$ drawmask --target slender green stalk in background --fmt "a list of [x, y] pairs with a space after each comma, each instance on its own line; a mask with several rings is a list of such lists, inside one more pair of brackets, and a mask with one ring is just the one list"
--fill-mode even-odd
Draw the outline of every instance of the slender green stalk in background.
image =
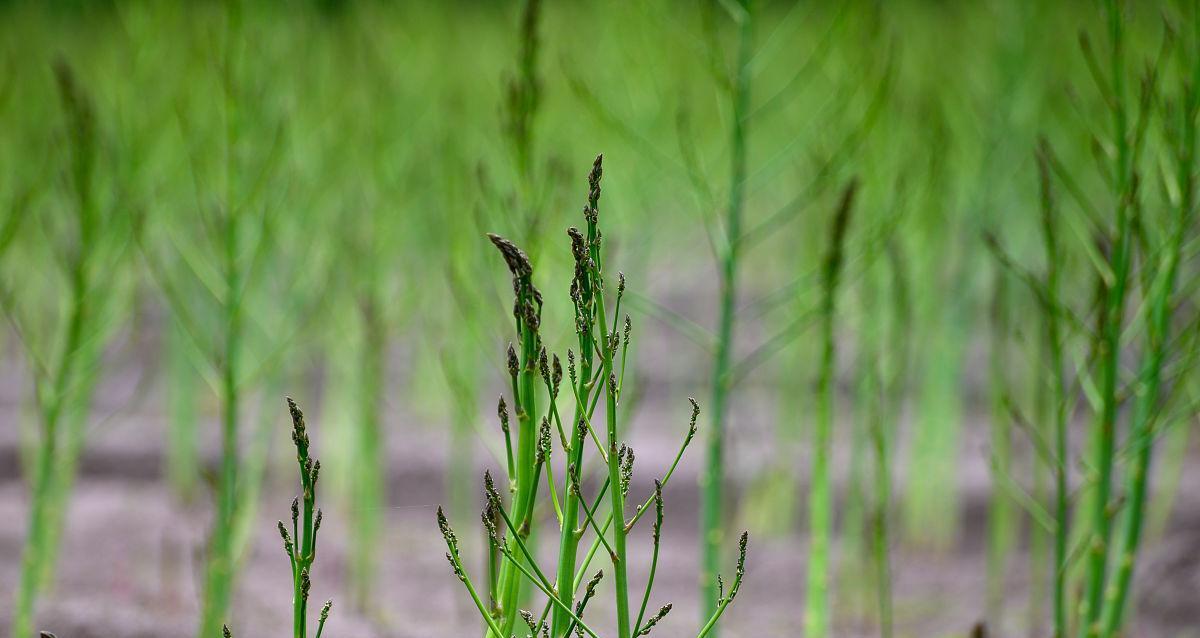
[[233, 558], [232, 535], [236, 508], [239, 457], [238, 442], [240, 395], [237, 379], [240, 372], [241, 345], [243, 325], [240, 299], [243, 275], [239, 261], [240, 243], [237, 214], [232, 210], [225, 218], [223, 268], [225, 286], [224, 323], [220, 362], [221, 432], [221, 457], [217, 488], [217, 505], [213, 524], [199, 637], [212, 635], [218, 622], [227, 612], [233, 582]]
[[537, 76], [538, 64], [539, 42], [537, 31], [540, 11], [540, 0], [523, 0], [521, 11], [517, 75], [509, 81], [507, 87], [507, 131], [511, 138], [512, 148], [523, 196], [528, 196], [533, 183], [534, 139], [534, 122], [540, 100], [540, 82]]
[[386, 439], [383, 434], [382, 413], [389, 339], [382, 307], [384, 303], [375, 278], [369, 276], [357, 305], [360, 328], [360, 353], [358, 367], [356, 435], [356, 447], [351, 489], [354, 515], [353, 592], [355, 603], [365, 609], [371, 606], [378, 561], [375, 548], [380, 540], [387, 503], [386, 474]]
[[[147, 267], [196, 356], [197, 373], [211, 385], [219, 401], [219, 458], [212, 523], [207, 549], [198, 636], [216, 636], [227, 616], [235, 579], [245, 547], [238, 531], [247, 529], [242, 517], [253, 516], [263, 465], [243, 464], [241, 425], [248, 387], [281, 361], [282, 346], [300, 330], [316, 305], [327, 286], [310, 284], [307, 269], [318, 270], [324, 266], [323, 250], [305, 250], [300, 241], [317, 234], [301, 215], [277, 218], [270, 203], [262, 200], [265, 187], [278, 169], [282, 131], [276, 128], [267, 144], [252, 143], [254, 127], [262, 124], [262, 105], [244, 99], [248, 85], [245, 58], [247, 43], [242, 24], [246, 7], [236, 0], [231, 0], [212, 16], [221, 29], [220, 63], [215, 72], [221, 101], [218, 122], [206, 122], [190, 113], [177, 114], [190, 141], [215, 140], [215, 147], [190, 167], [198, 196], [195, 207], [150, 225], [138, 236]], [[286, 300], [271, 299], [265, 287], [269, 272], [288, 282]], [[270, 249], [286, 239], [295, 250], [297, 270], [288, 270], [290, 253]], [[299, 232], [281, 221], [296, 222]], [[164, 257], [163, 244], [174, 249]], [[202, 115], [213, 117], [209, 108]]]
[[[19, 295], [33, 294], [35, 286], [23, 286], [20, 291], [3, 289], [4, 310], [19, 331], [36, 377], [36, 400], [40, 435], [31, 464], [30, 499], [27, 540], [21, 559], [20, 578], [14, 593], [11, 635], [32, 635], [38, 599], [53, 578], [64, 515], [80, 452], [95, 379], [95, 371], [111, 331], [106, 325], [117, 283], [108, 272], [122, 247], [124, 226], [101, 198], [97, 174], [101, 153], [98, 125], [91, 98], [83, 89], [70, 66], [60, 61], [54, 68], [66, 121], [67, 158], [66, 167], [70, 192], [68, 237], [64, 246], [53, 246], [65, 277], [63, 310], [55, 325], [49, 355], [39, 354], [40, 344], [33, 342], [34, 318], [24, 316]], [[16, 230], [15, 224], [6, 228], [15, 234]], [[45, 359], [54, 363], [42, 367]]]
[[1111, 500], [1116, 443], [1116, 424], [1119, 408], [1118, 382], [1121, 365], [1121, 336], [1125, 322], [1125, 312], [1132, 258], [1133, 238], [1131, 209], [1136, 192], [1125, 85], [1124, 8], [1120, 0], [1107, 0], [1105, 4], [1111, 49], [1109, 63], [1109, 101], [1112, 120], [1111, 134], [1116, 153], [1112, 168], [1115, 226], [1110, 262], [1112, 281], [1106, 289], [1101, 310], [1103, 319], [1100, 347], [1100, 408], [1095, 426], [1095, 448], [1092, 462], [1096, 476], [1092, 507], [1085, 595], [1082, 605], [1081, 633], [1090, 637], [1100, 636], [1100, 623], [1110, 550], [1113, 511]]
[[[1008, 402], [1011, 396], [1011, 389], [1007, 376], [1009, 372], [1008, 354], [1010, 325], [1007, 273], [997, 267], [994, 282], [989, 349], [989, 365], [991, 404], [990, 424], [991, 436], [991, 450], [990, 469], [991, 473], [1007, 476], [1012, 473], [1012, 444], [1010, 432], [1011, 421]], [[1012, 500], [1002, 487], [1005, 483], [1003, 477], [993, 477], [988, 515], [987, 552], [986, 618], [991, 627], [1000, 627], [1003, 615], [1006, 577], [1009, 571], [1008, 560], [1016, 538], [1018, 520], [1015, 515]]]
[[[1064, 317], [1071, 313], [1064, 305], [1059, 280], [1065, 258], [1058, 239], [1058, 221], [1051, 186], [1051, 150], [1043, 139], [1036, 153], [1039, 189], [1039, 218], [1046, 273], [1040, 277], [1021, 267], [1000, 246], [995, 236], [987, 234], [985, 240], [1005, 275], [1016, 275], [1033, 292], [1037, 305], [1035, 340], [1030, 357], [1035, 381], [1032, 391], [1036, 403], [1034, 413], [1045, 426], [1037, 427], [1029, 422], [1009, 393], [1003, 397], [1003, 410], [1010, 423], [1021, 426], [1033, 444], [1034, 495], [1023, 492], [1010, 473], [994, 471], [993, 480], [1002, 482], [1017, 505], [1023, 505], [1030, 516], [1030, 580], [1030, 618], [1030, 632], [1044, 622], [1044, 581], [1050, 580], [1052, 593], [1051, 608], [1053, 632], [1057, 638], [1068, 632], [1069, 547], [1071, 534], [1068, 454], [1068, 419], [1073, 403], [1068, 389], [1065, 363], [1067, 330]], [[1040, 480], [1040, 468], [1049, 466], [1053, 476], [1053, 514], [1045, 513], [1042, 507], [1045, 489]], [[1039, 536], [1052, 536], [1052, 562], [1045, 556], [1050, 550]]]
[[[1029, 583], [1026, 599], [1026, 632], [1039, 635], [1044, 633], [1049, 596], [1047, 586], [1053, 583], [1054, 575], [1053, 559], [1054, 525], [1038, 523], [1038, 518], [1049, 520], [1042, 516], [1052, 504], [1053, 500], [1050, 494], [1052, 474], [1046, 466], [1054, 461], [1038, 462], [1036, 458], [1029, 471], [1031, 486], [1028, 493], [1032, 509], [1036, 509], [1038, 514], [1030, 517], [1031, 523], [1028, 527], [1028, 549]], [[1037, 424], [1026, 424], [1042, 446], [1054, 438], [1051, 398], [1052, 389], [1041, 376], [1035, 373], [1030, 375], [1029, 381], [1031, 400], [1031, 413], [1037, 415]], [[1047, 340], [1035, 334], [1026, 348], [1031, 351], [1030, 358], [1036, 365], [1045, 366], [1047, 361]]]
[[[226, 167], [224, 189], [223, 214], [220, 221], [219, 266], [223, 288], [220, 302], [221, 332], [218, 357], [220, 410], [220, 467], [217, 481], [216, 506], [212, 525], [198, 638], [215, 635], [219, 624], [227, 617], [234, 576], [233, 535], [239, 471], [239, 422], [241, 396], [238, 378], [240, 374], [244, 325], [242, 310], [243, 279], [241, 226], [243, 210], [238, 192], [237, 146], [240, 132], [238, 97], [231, 88], [224, 94]], [[227, 87], [233, 87], [235, 63], [234, 38], [240, 34], [240, 7], [231, 4], [227, 18], [226, 45], [222, 71]]]
[[891, 272], [890, 295], [884, 304], [889, 310], [889, 330], [885, 339], [890, 351], [866, 373], [877, 378], [877, 397], [871, 404], [877, 413], [872, 425], [868, 430], [874, 452], [874, 476], [875, 482], [872, 555], [875, 566], [875, 583], [879, 625], [881, 638], [892, 638], [894, 632], [891, 558], [892, 460], [894, 433], [904, 411], [905, 381], [908, 368], [908, 345], [910, 332], [908, 283], [905, 276], [904, 258], [898, 245], [893, 240], [885, 248]]
[[816, 389], [817, 415], [813, 434], [812, 471], [809, 504], [810, 543], [805, 608], [805, 637], [824, 638], [829, 634], [831, 620], [829, 596], [830, 566], [830, 542], [833, 524], [833, 500], [830, 466], [832, 451], [837, 353], [835, 338], [835, 324], [837, 317], [837, 293], [844, 261], [845, 245], [857, 184], [853, 180], [844, 190], [832, 224], [828, 248], [822, 269], [822, 296], [820, 316], [822, 351]]
[[733, 381], [731, 373], [738, 299], [738, 277], [742, 243], [742, 225], [745, 202], [746, 162], [751, 81], [751, 61], [753, 34], [749, 0], [739, 0], [731, 12], [738, 26], [737, 55], [731, 84], [730, 161], [729, 193], [725, 212], [724, 235], [726, 241], [719, 257], [719, 311], [712, 374], [712, 420], [707, 436], [707, 455], [700, 481], [702, 491], [701, 536], [702, 568], [700, 582], [702, 617], [708, 618], [715, 612], [717, 603], [707, 594], [714, 588], [719, 567], [719, 550], [724, 538], [725, 421], [730, 390]]
[[[868, 465], [872, 442], [870, 429], [876, 425], [875, 406], [871, 405], [878, 392], [878, 379], [867, 363], [860, 360], [855, 366], [854, 403], [857, 407], [848, 426], [850, 451], [847, 485], [845, 491], [843, 511], [840, 522], [841, 566], [838, 570], [838, 591], [833, 597], [843, 601], [841, 606], [849, 617], [865, 618], [872, 605], [873, 589], [870, 585], [871, 578], [870, 561], [872, 557], [870, 549], [871, 542], [868, 536], [868, 518], [870, 514]], [[857, 356], [861, 358], [872, 348], [862, 347]], [[862, 336], [861, 342], [870, 341], [872, 337]]]
[[542, 95], [541, 82], [538, 71], [541, 45], [538, 30], [541, 19], [541, 0], [522, 0], [519, 22], [515, 73], [505, 79], [505, 101], [502, 105], [505, 130], [515, 171], [515, 207], [518, 214], [506, 224], [516, 229], [519, 237], [530, 249], [531, 258], [538, 259], [546, 233], [543, 225], [545, 221], [539, 179], [536, 134]]
[[[865, 512], [864, 531], [868, 533], [861, 545], [865, 555], [859, 560], [870, 577], [861, 579], [872, 586], [863, 593], [871, 598], [871, 604], [882, 638], [892, 638], [890, 581], [889, 530], [888, 523], [891, 495], [891, 476], [888, 423], [884, 416], [890, 412], [885, 395], [881, 361], [885, 338], [878, 329], [866, 329], [860, 334], [857, 375], [859, 380], [858, 405], [864, 423], [863, 434], [869, 449], [871, 466], [870, 485], [863, 487]], [[887, 307], [874, 279], [874, 269], [870, 269], [865, 275], [860, 291], [863, 307], [872, 308]]]
[[1055, 528], [1054, 532], [1053, 593], [1052, 613], [1054, 638], [1065, 638], [1069, 629], [1067, 602], [1068, 544], [1070, 533], [1068, 458], [1069, 452], [1068, 416], [1072, 405], [1067, 395], [1064, 355], [1064, 339], [1060, 315], [1060, 274], [1063, 258], [1059, 245], [1053, 195], [1051, 188], [1048, 148], [1043, 145], [1037, 155], [1041, 201], [1042, 234], [1046, 268], [1044, 284], [1046, 300], [1041, 315], [1045, 325], [1045, 337], [1049, 351], [1050, 381], [1052, 388], [1049, 395], [1052, 412], [1054, 494]]
[[[1154, 269], [1150, 287], [1142, 292], [1149, 303], [1149, 311], [1145, 326], [1147, 347], [1142, 359], [1129, 434], [1134, 456], [1128, 471], [1124, 525], [1111, 584], [1105, 596], [1105, 606], [1099, 635], [1109, 638], [1121, 629], [1142, 533], [1154, 439], [1153, 427], [1161, 411], [1163, 372], [1173, 331], [1172, 310], [1181, 300], [1176, 297], [1176, 283], [1184, 247], [1195, 218], [1195, 193], [1197, 118], [1200, 113], [1200, 57], [1190, 50], [1184, 77], [1182, 103], [1177, 106], [1180, 122], [1168, 128], [1172, 133], [1178, 201], [1173, 222], [1169, 227], [1165, 246], [1152, 256], [1160, 261], [1148, 264]], [[1200, 45], [1200, 12], [1192, 16], [1194, 41], [1192, 47]]]

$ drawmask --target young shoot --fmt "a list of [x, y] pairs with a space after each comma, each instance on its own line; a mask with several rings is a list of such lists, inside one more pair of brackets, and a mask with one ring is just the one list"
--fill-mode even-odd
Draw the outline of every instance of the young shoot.
[[[447, 546], [449, 565], [479, 612], [489, 638], [522, 634], [555, 638], [583, 635], [600, 638], [586, 614], [606, 573], [613, 582], [616, 638], [645, 637], [667, 620], [672, 604], [651, 605], [661, 545], [664, 508], [663, 491], [695, 433], [700, 408], [693, 399], [691, 419], [674, 462], [654, 484], [654, 492], [631, 510], [625, 502], [636, 490], [634, 449], [620, 439], [619, 407], [632, 322], [607, 313], [609, 300], [599, 217], [603, 157], [597, 157], [589, 174], [583, 228], [567, 230], [575, 263], [570, 292], [577, 346], [567, 351], [569, 392], [564, 391], [561, 359], [547, 352], [540, 336], [544, 298], [533, 282], [533, 265], [525, 252], [499, 235], [488, 235], [504, 259], [513, 278], [516, 342], [508, 347], [506, 359], [515, 424], [510, 420], [508, 403], [502, 397], [498, 411], [504, 438], [508, 493], [503, 496], [490, 472], [484, 476], [485, 508], [480, 518], [487, 536], [489, 557], [498, 563], [480, 583], [467, 574], [457, 536], [440, 507], [437, 521]], [[650, 534], [653, 547], [647, 583], [639, 592], [629, 578], [629, 539], [645, 512], [656, 512]], [[741, 534], [735, 578], [727, 591], [722, 583], [714, 594], [714, 610], [695, 635], [709, 636], [739, 590], [744, 577], [748, 535]], [[556, 564], [547, 567], [533, 550], [537, 524], [534, 510], [551, 511], [560, 525]], [[593, 493], [580, 477], [588, 462], [599, 464], [600, 483]], [[583, 585], [593, 559], [601, 549], [610, 563]], [[541, 611], [520, 608], [531, 601], [522, 591], [540, 592]], [[573, 400], [573, 413], [559, 412], [558, 397]], [[612, 306], [617, 307], [625, 287], [621, 274]], [[558, 457], [563, 471], [554, 471]]]

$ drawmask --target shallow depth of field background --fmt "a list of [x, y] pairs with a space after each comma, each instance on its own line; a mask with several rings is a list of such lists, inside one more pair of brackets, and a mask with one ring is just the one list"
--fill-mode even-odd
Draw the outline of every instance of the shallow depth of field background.
[[[27, 532], [29, 470], [39, 434], [35, 379], [61, 355], [71, 259], [81, 251], [70, 221], [72, 141], [54, 70], [67, 68], [90, 107], [95, 142], [92, 198], [101, 220], [90, 240], [102, 244], [84, 348], [95, 349], [70, 392], [91, 391], [64, 421], [70, 445], [81, 445], [54, 577], [39, 600], [38, 627], [66, 636], [194, 636], [220, 448], [221, 237], [211, 220], [232, 205], [244, 219], [236, 258], [245, 265], [238, 412], [245, 506], [232, 620], [246, 637], [284, 631], [290, 615], [290, 579], [274, 528], [296, 490], [284, 395], [304, 407], [323, 472], [324, 525], [314, 596], [337, 601], [326, 636], [477, 636], [478, 620], [446, 564], [433, 513], [440, 503], [457, 519], [467, 557], [480, 561], [480, 476], [504, 457], [494, 400], [506, 387], [504, 352], [512, 334], [510, 278], [483, 233], [495, 231], [527, 248], [546, 301], [543, 335], [560, 356], [573, 341], [567, 226], [580, 224], [591, 159], [605, 153], [602, 211], [608, 269], [626, 273], [634, 333], [627, 434], [638, 452], [638, 496], [672, 459], [690, 413], [687, 396], [707, 403], [718, 290], [713, 250], [730, 181], [728, 73], [737, 33], [718, 3], [652, 0], [647, 2], [543, 2], [536, 67], [539, 90], [524, 173], [508, 88], [520, 76], [518, 2], [247, 2], [234, 16], [223, 3], [2, 2], [0, 11], [0, 215], [24, 217], [0, 257], [5, 316], [0, 343], [0, 635], [6, 632]], [[838, 307], [835, 452], [834, 635], [873, 635], [876, 616], [866, 557], [871, 458], [861, 430], [860, 343], [888, 313], [875, 303], [903, 285], [910, 313], [901, 403], [887, 415], [894, 437], [892, 521], [896, 628], [900, 636], [964, 635], [986, 616], [997, 635], [1049, 636], [1048, 537], [1027, 513], [1026, 499], [1049, 505], [1050, 474], [998, 396], [1035, 411], [1036, 301], [990, 254], [981, 237], [993, 231], [1018, 261], [1040, 269], [1035, 148], [1043, 135], [1084, 192], [1106, 192], [1096, 159], [1108, 119], [1077, 42], [1082, 29], [1103, 47], [1103, 16], [1092, 3], [908, 1], [882, 3], [756, 2], [746, 182], [746, 227], [757, 234], [743, 257], [735, 358], [750, 357], [731, 396], [727, 424], [728, 529], [752, 532], [747, 584], [722, 625], [729, 637], [799, 635], [804, 598], [808, 469], [820, 344], [811, 319], [819, 303], [818, 272], [841, 188], [853, 177], [860, 184]], [[1187, 419], [1163, 433], [1157, 454], [1130, 636], [1195, 636], [1200, 623], [1200, 470]], [[698, 478], [705, 446], [694, 445], [669, 489], [659, 596], [677, 607], [655, 636], [684, 636], [698, 616]], [[1138, 2], [1129, 12], [1128, 45], [1134, 71], [1158, 53], [1162, 6]], [[1086, 301], [1093, 276], [1081, 255], [1063, 273], [1068, 294]], [[363, 452], [383, 448], [383, 482], [372, 488]], [[997, 298], [1010, 318], [998, 360], [994, 342]], [[361, 427], [375, 395], [380, 426], [373, 440]], [[1091, 419], [1081, 409], [1071, 434], [1081, 448]], [[1002, 469], [996, 465], [997, 420], [1007, 444]], [[997, 529], [995, 501], [1012, 503]], [[1077, 240], [1086, 230], [1067, 222], [1062, 233]], [[1166, 153], [1152, 136], [1147, 156]]]

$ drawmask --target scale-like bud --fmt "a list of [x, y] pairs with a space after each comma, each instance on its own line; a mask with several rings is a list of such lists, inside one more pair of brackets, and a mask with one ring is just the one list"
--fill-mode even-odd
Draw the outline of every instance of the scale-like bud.
[[657, 613], [646, 622], [639, 631], [637, 636], [644, 636], [648, 635], [654, 626], [667, 616], [673, 606], [672, 604], [668, 603], [659, 609]]
[[543, 347], [539, 353], [538, 361], [539, 371], [548, 390], [550, 390], [552, 386], [548, 356], [545, 348]]
[[282, 521], [278, 521], [278, 530], [282, 538], [285, 551], [290, 558], [294, 559], [294, 546], [291, 537]]
[[689, 397], [689, 400], [692, 406], [692, 412], [689, 425], [689, 429], [687, 437], [688, 441], [689, 441], [693, 438], [697, 431], [697, 423], [700, 412], [700, 407], [696, 399]]
[[497, 412], [500, 420], [502, 432], [506, 433], [510, 433], [509, 415], [506, 403], [504, 397], [500, 396], [498, 401]]
[[549, 421], [546, 417], [543, 417], [539, 430], [537, 458], [537, 463], [544, 463], [549, 461], [551, 454], [552, 448], [551, 429]]
[[620, 449], [618, 456], [618, 463], [620, 467], [620, 476], [622, 493], [627, 496], [632, 479], [634, 459], [634, 452], [632, 448], [623, 444]]
[[508, 346], [506, 362], [507, 360], [507, 366], [510, 376], [514, 378], [518, 375], [520, 366], [518, 357], [514, 345], [510, 342]]

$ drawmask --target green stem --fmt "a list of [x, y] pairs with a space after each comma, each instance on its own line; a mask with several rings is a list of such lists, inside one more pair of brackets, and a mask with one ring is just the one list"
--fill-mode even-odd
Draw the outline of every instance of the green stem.
[[85, 330], [94, 311], [89, 301], [94, 292], [89, 274], [97, 247], [97, 210], [93, 189], [95, 146], [92, 107], [86, 95], [76, 83], [70, 68], [64, 64], [56, 67], [71, 145], [70, 172], [74, 196], [78, 251], [70, 258], [69, 301], [65, 331], [48, 394], [39, 392], [37, 396], [43, 435], [38, 452], [32, 490], [28, 534], [22, 554], [21, 578], [15, 597], [12, 624], [13, 636], [32, 635], [37, 599], [53, 571], [61, 521], [55, 511], [56, 501], [65, 500], [65, 492], [79, 447], [79, 441], [59, 432], [65, 412], [69, 414], [71, 397], [86, 405], [88, 392], [73, 392], [78, 380], [81, 349], [85, 348]]
[[1102, 312], [1104, 319], [1101, 341], [1101, 409], [1096, 426], [1095, 452], [1096, 488], [1092, 504], [1091, 523], [1092, 528], [1081, 631], [1090, 638], [1100, 635], [1100, 620], [1107, 573], [1111, 532], [1111, 498], [1116, 434], [1115, 429], [1119, 408], [1118, 383], [1120, 368], [1121, 335], [1124, 319], [1132, 244], [1132, 222], [1129, 210], [1133, 196], [1131, 153], [1128, 137], [1124, 84], [1123, 21], [1119, 0], [1107, 0], [1106, 5], [1112, 50], [1110, 61], [1112, 96], [1113, 137], [1117, 148], [1115, 171], [1116, 219], [1116, 232], [1112, 263], [1113, 282], [1106, 290]]
[[[990, 419], [992, 458], [991, 471], [1007, 475], [1011, 472], [1011, 440], [1009, 434], [1009, 415], [1005, 400], [1009, 390], [1007, 378], [1008, 362], [1004, 359], [1007, 351], [1008, 323], [1006, 284], [1007, 272], [998, 266], [995, 275], [995, 285], [992, 307], [992, 331], [990, 348], [992, 409]], [[998, 626], [1003, 614], [1005, 577], [1008, 571], [1008, 558], [1013, 531], [1012, 501], [1002, 489], [1000, 479], [994, 477], [988, 517], [987, 571], [987, 618], [990, 625]]]
[[358, 439], [359, 450], [355, 464], [359, 471], [355, 486], [356, 540], [354, 554], [354, 583], [357, 602], [365, 608], [370, 602], [376, 558], [374, 549], [379, 538], [381, 512], [386, 504], [384, 444], [380, 421], [380, 408], [383, 389], [387, 341], [385, 327], [373, 292], [369, 292], [359, 305], [362, 330], [361, 382], [358, 389], [359, 425]]
[[32, 634], [36, 601], [43, 587], [45, 576], [50, 570], [48, 564], [55, 552], [47, 540], [52, 533], [48, 528], [53, 517], [52, 512], [57, 453], [60, 442], [59, 427], [67, 390], [73, 376], [73, 360], [81, 342], [84, 323], [86, 294], [81, 287], [84, 283], [82, 266], [77, 266], [72, 285], [75, 290], [69, 317], [66, 339], [61, 353], [50, 395], [41, 401], [43, 438], [40, 446], [31, 498], [31, 509], [27, 540], [22, 555], [21, 578], [15, 601], [12, 627], [14, 636]]
[[[517, 419], [517, 431], [515, 469], [512, 513], [517, 526], [517, 533], [509, 536], [507, 551], [514, 556], [518, 551], [516, 535], [530, 539], [532, 530], [532, 514], [536, 498], [538, 478], [540, 471], [537, 461], [538, 430], [536, 421], [537, 401], [538, 358], [540, 347], [537, 324], [540, 320], [538, 294], [531, 283], [532, 267], [527, 256], [509, 242], [497, 236], [491, 236], [493, 243], [500, 249], [513, 273], [516, 295], [514, 310], [520, 344], [520, 355], [511, 352], [510, 358], [516, 358], [513, 382], [514, 401]], [[496, 590], [498, 597], [496, 601], [502, 614], [501, 637], [510, 635], [516, 623], [521, 592], [520, 566], [509, 560], [501, 565]], [[490, 628], [486, 634], [491, 638], [497, 638]]]
[[731, 127], [730, 179], [725, 228], [726, 246], [720, 263], [720, 301], [716, 351], [712, 373], [712, 423], [708, 433], [706, 466], [701, 477], [702, 501], [702, 557], [700, 586], [703, 618], [712, 617], [717, 610], [710, 594], [716, 586], [716, 575], [719, 569], [719, 549], [723, 539], [724, 461], [724, 434], [728, 395], [731, 383], [730, 375], [736, 316], [738, 273], [745, 199], [747, 128], [747, 115], [749, 111], [751, 73], [749, 67], [752, 51], [752, 32], [748, 3], [742, 2], [740, 6], [738, 55], [733, 84]]
[[836, 316], [836, 298], [844, 252], [844, 246], [856, 185], [853, 181], [845, 190], [833, 221], [830, 246], [824, 265], [822, 309], [821, 316], [822, 352], [817, 388], [817, 416], [813, 436], [813, 461], [809, 505], [810, 545], [805, 610], [805, 636], [809, 638], [825, 638], [829, 631], [829, 548], [832, 529], [832, 494], [830, 468], [834, 411], [834, 381], [836, 369], [836, 347], [834, 331]]
[[1144, 387], [1137, 393], [1130, 433], [1136, 452], [1128, 478], [1127, 503], [1120, 557], [1112, 585], [1107, 593], [1101, 636], [1109, 638], [1115, 634], [1122, 623], [1142, 532], [1154, 438], [1151, 431], [1159, 407], [1161, 376], [1171, 332], [1171, 310], [1173, 306], [1175, 284], [1185, 239], [1193, 217], [1196, 122], [1199, 107], [1195, 80], [1200, 79], [1200, 65], [1195, 65], [1194, 75], [1187, 91], [1181, 147], [1178, 159], [1178, 185], [1181, 198], [1174, 227], [1156, 290], [1146, 291], [1152, 298], [1147, 328], [1150, 350], [1143, 360], [1139, 378], [1144, 380]]
[[224, 337], [218, 363], [220, 372], [221, 428], [221, 465], [217, 487], [217, 505], [211, 534], [206, 583], [198, 638], [216, 637], [227, 614], [233, 575], [232, 537], [235, 517], [238, 469], [239, 362], [242, 332], [241, 299], [243, 292], [243, 275], [240, 262], [240, 218], [236, 182], [238, 173], [237, 143], [239, 136], [239, 113], [237, 97], [234, 93], [235, 65], [236, 57], [234, 49], [240, 28], [240, 13], [236, 4], [231, 4], [228, 10], [221, 72], [224, 83], [225, 131], [225, 184], [221, 264], [223, 279], [221, 318]]
[[613, 528], [613, 558], [614, 584], [616, 592], [617, 624], [617, 638], [631, 638], [631, 633], [626, 541], [627, 532], [624, 517], [625, 509], [618, 454], [617, 421], [617, 388], [614, 370], [614, 353], [609, 336], [602, 282], [602, 267], [598, 248], [593, 244], [594, 277], [597, 284], [596, 306], [597, 324], [600, 328], [601, 362], [606, 385], [606, 417], [608, 452], [608, 477], [610, 488], [612, 516], [617, 523]]
[[637, 636], [639, 634], [651, 594], [653, 586], [658, 563], [661, 540], [661, 531], [663, 516], [662, 498], [661, 494], [662, 486], [661, 482], [656, 481], [655, 501], [656, 505], [656, 516], [653, 531], [653, 545], [652, 558], [643, 599], [634, 626], [633, 634]]
[[1050, 188], [1049, 148], [1044, 146], [1037, 156], [1041, 189], [1041, 212], [1043, 243], [1047, 268], [1045, 284], [1046, 305], [1042, 313], [1046, 327], [1046, 341], [1049, 348], [1052, 388], [1050, 399], [1053, 413], [1055, 507], [1053, 603], [1053, 638], [1065, 638], [1068, 629], [1067, 600], [1068, 545], [1070, 532], [1068, 465], [1069, 443], [1067, 426], [1068, 404], [1063, 340], [1060, 327], [1059, 300], [1059, 269], [1062, 258], [1057, 240], [1052, 196]]

